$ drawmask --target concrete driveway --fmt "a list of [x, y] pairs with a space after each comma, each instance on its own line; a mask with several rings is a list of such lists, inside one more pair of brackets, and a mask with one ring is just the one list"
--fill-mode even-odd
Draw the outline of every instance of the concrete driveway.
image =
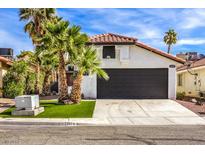
[[101, 119], [101, 121], [103, 121], [108, 124], [119, 125], [194, 125], [205, 125], [205, 120], [186, 108], [176, 102], [172, 100], [164, 99], [165, 100], [160, 99], [160, 100], [156, 99], [146, 100], [109, 100], [105, 99], [103, 100], [97, 100], [94, 112], [93, 118], [97, 119]]

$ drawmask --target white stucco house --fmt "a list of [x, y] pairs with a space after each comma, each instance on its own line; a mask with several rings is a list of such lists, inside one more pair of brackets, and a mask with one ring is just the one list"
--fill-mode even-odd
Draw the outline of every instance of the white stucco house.
[[184, 65], [180, 67], [177, 68], [177, 92], [184, 92], [186, 96], [194, 97], [198, 97], [200, 96], [199, 93], [202, 92], [204, 93], [205, 91], [205, 58], [195, 61], [191, 62], [188, 62], [191, 64], [187, 65]]
[[[101, 66], [108, 74], [110, 78], [108, 81], [99, 78], [95, 75], [85, 75], [83, 79], [82, 86], [82, 92], [86, 98], [111, 99], [176, 99], [176, 68], [184, 63], [184, 60], [181, 59], [157, 49], [151, 47], [140, 42], [135, 38], [109, 33], [90, 37], [89, 45], [92, 45], [96, 50], [100, 60], [102, 61]], [[68, 66], [68, 75], [70, 70]]]
[[6, 74], [8, 69], [11, 67], [12, 63], [12, 61], [10, 59], [0, 56], [0, 97], [3, 97], [3, 89], [2, 91], [3, 85], [3, 78], [5, 74]]

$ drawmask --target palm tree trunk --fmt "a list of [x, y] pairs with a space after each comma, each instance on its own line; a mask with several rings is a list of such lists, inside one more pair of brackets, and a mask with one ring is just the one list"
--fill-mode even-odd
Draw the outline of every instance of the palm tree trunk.
[[55, 81], [55, 72], [56, 71], [52, 70], [51, 75], [51, 83], [54, 83]]
[[171, 49], [171, 45], [169, 43], [168, 48], [168, 54], [169, 54]]
[[68, 95], [68, 88], [66, 75], [65, 64], [63, 53], [64, 52], [59, 52], [59, 64], [58, 68], [59, 72], [59, 102], [63, 102], [63, 100], [65, 100], [69, 98]]
[[48, 95], [50, 94], [49, 86], [50, 86], [49, 78], [51, 74], [51, 71], [46, 71], [45, 74], [43, 85], [43, 91], [42, 89], [43, 94], [47, 96]]
[[81, 73], [78, 73], [75, 79], [74, 79], [72, 88], [71, 92], [71, 96], [70, 97], [72, 98], [70, 98], [73, 103], [79, 103], [81, 100], [81, 84], [83, 76]]
[[35, 72], [36, 70], [36, 74], [35, 87], [35, 94], [39, 94], [39, 84], [40, 72], [40, 68], [39, 64], [37, 64], [36, 68]]

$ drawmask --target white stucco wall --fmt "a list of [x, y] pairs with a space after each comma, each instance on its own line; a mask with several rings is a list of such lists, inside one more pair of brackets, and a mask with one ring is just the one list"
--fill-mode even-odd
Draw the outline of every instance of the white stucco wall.
[[82, 87], [80, 88], [82, 88], [82, 92], [86, 98], [96, 98], [97, 96], [97, 77], [96, 75], [93, 75], [89, 76], [84, 76], [82, 83]]
[[177, 92], [186, 92], [184, 93], [188, 96], [198, 97], [199, 95], [199, 91], [205, 91], [205, 77], [204, 79], [205, 73], [205, 68], [200, 68], [202, 69], [192, 69], [191, 71], [192, 73], [196, 73], [199, 75], [196, 77], [193, 75], [192, 75], [185, 70], [186, 71], [179, 72], [176, 74], [182, 74], [182, 84], [181, 86], [177, 85]]
[[[99, 58], [102, 62], [101, 67], [104, 68], [168, 68], [168, 96], [171, 100], [176, 98], [176, 68], [169, 68], [170, 65], [175, 65], [176, 67], [182, 64], [180, 64], [172, 60], [156, 54], [139, 47], [133, 45], [133, 46], [126, 47], [117, 45], [119, 46], [116, 46], [116, 58], [114, 59], [102, 59], [102, 47], [104, 46], [94, 46], [96, 47]], [[91, 77], [85, 76], [83, 80], [82, 88], [83, 94], [84, 92], [85, 97], [89, 97], [96, 98], [97, 96], [97, 85], [96, 76], [89, 76]], [[128, 47], [130, 53], [122, 56], [129, 57], [129, 59], [121, 61], [120, 60], [120, 53], [124, 51], [122, 50], [127, 50]]]
[[[84, 76], [81, 84], [81, 93], [87, 98], [96, 98], [97, 96], [97, 77], [95, 73], [94, 75], [86, 76]], [[72, 86], [68, 86], [68, 92], [70, 95], [72, 88]]]
[[176, 99], [176, 88], [177, 84], [176, 81], [177, 81], [176, 77], [177, 79], [176, 74], [176, 68], [169, 68], [168, 75], [169, 73], [168, 80], [168, 98], [172, 99]]

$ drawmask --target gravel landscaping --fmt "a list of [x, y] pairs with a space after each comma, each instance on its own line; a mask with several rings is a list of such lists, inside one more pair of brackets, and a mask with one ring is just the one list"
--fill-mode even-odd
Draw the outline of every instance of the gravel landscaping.
[[195, 103], [187, 101], [177, 100], [176, 99], [177, 102], [190, 110], [197, 114], [201, 116], [205, 116], [205, 104], [203, 105], [198, 105]]

